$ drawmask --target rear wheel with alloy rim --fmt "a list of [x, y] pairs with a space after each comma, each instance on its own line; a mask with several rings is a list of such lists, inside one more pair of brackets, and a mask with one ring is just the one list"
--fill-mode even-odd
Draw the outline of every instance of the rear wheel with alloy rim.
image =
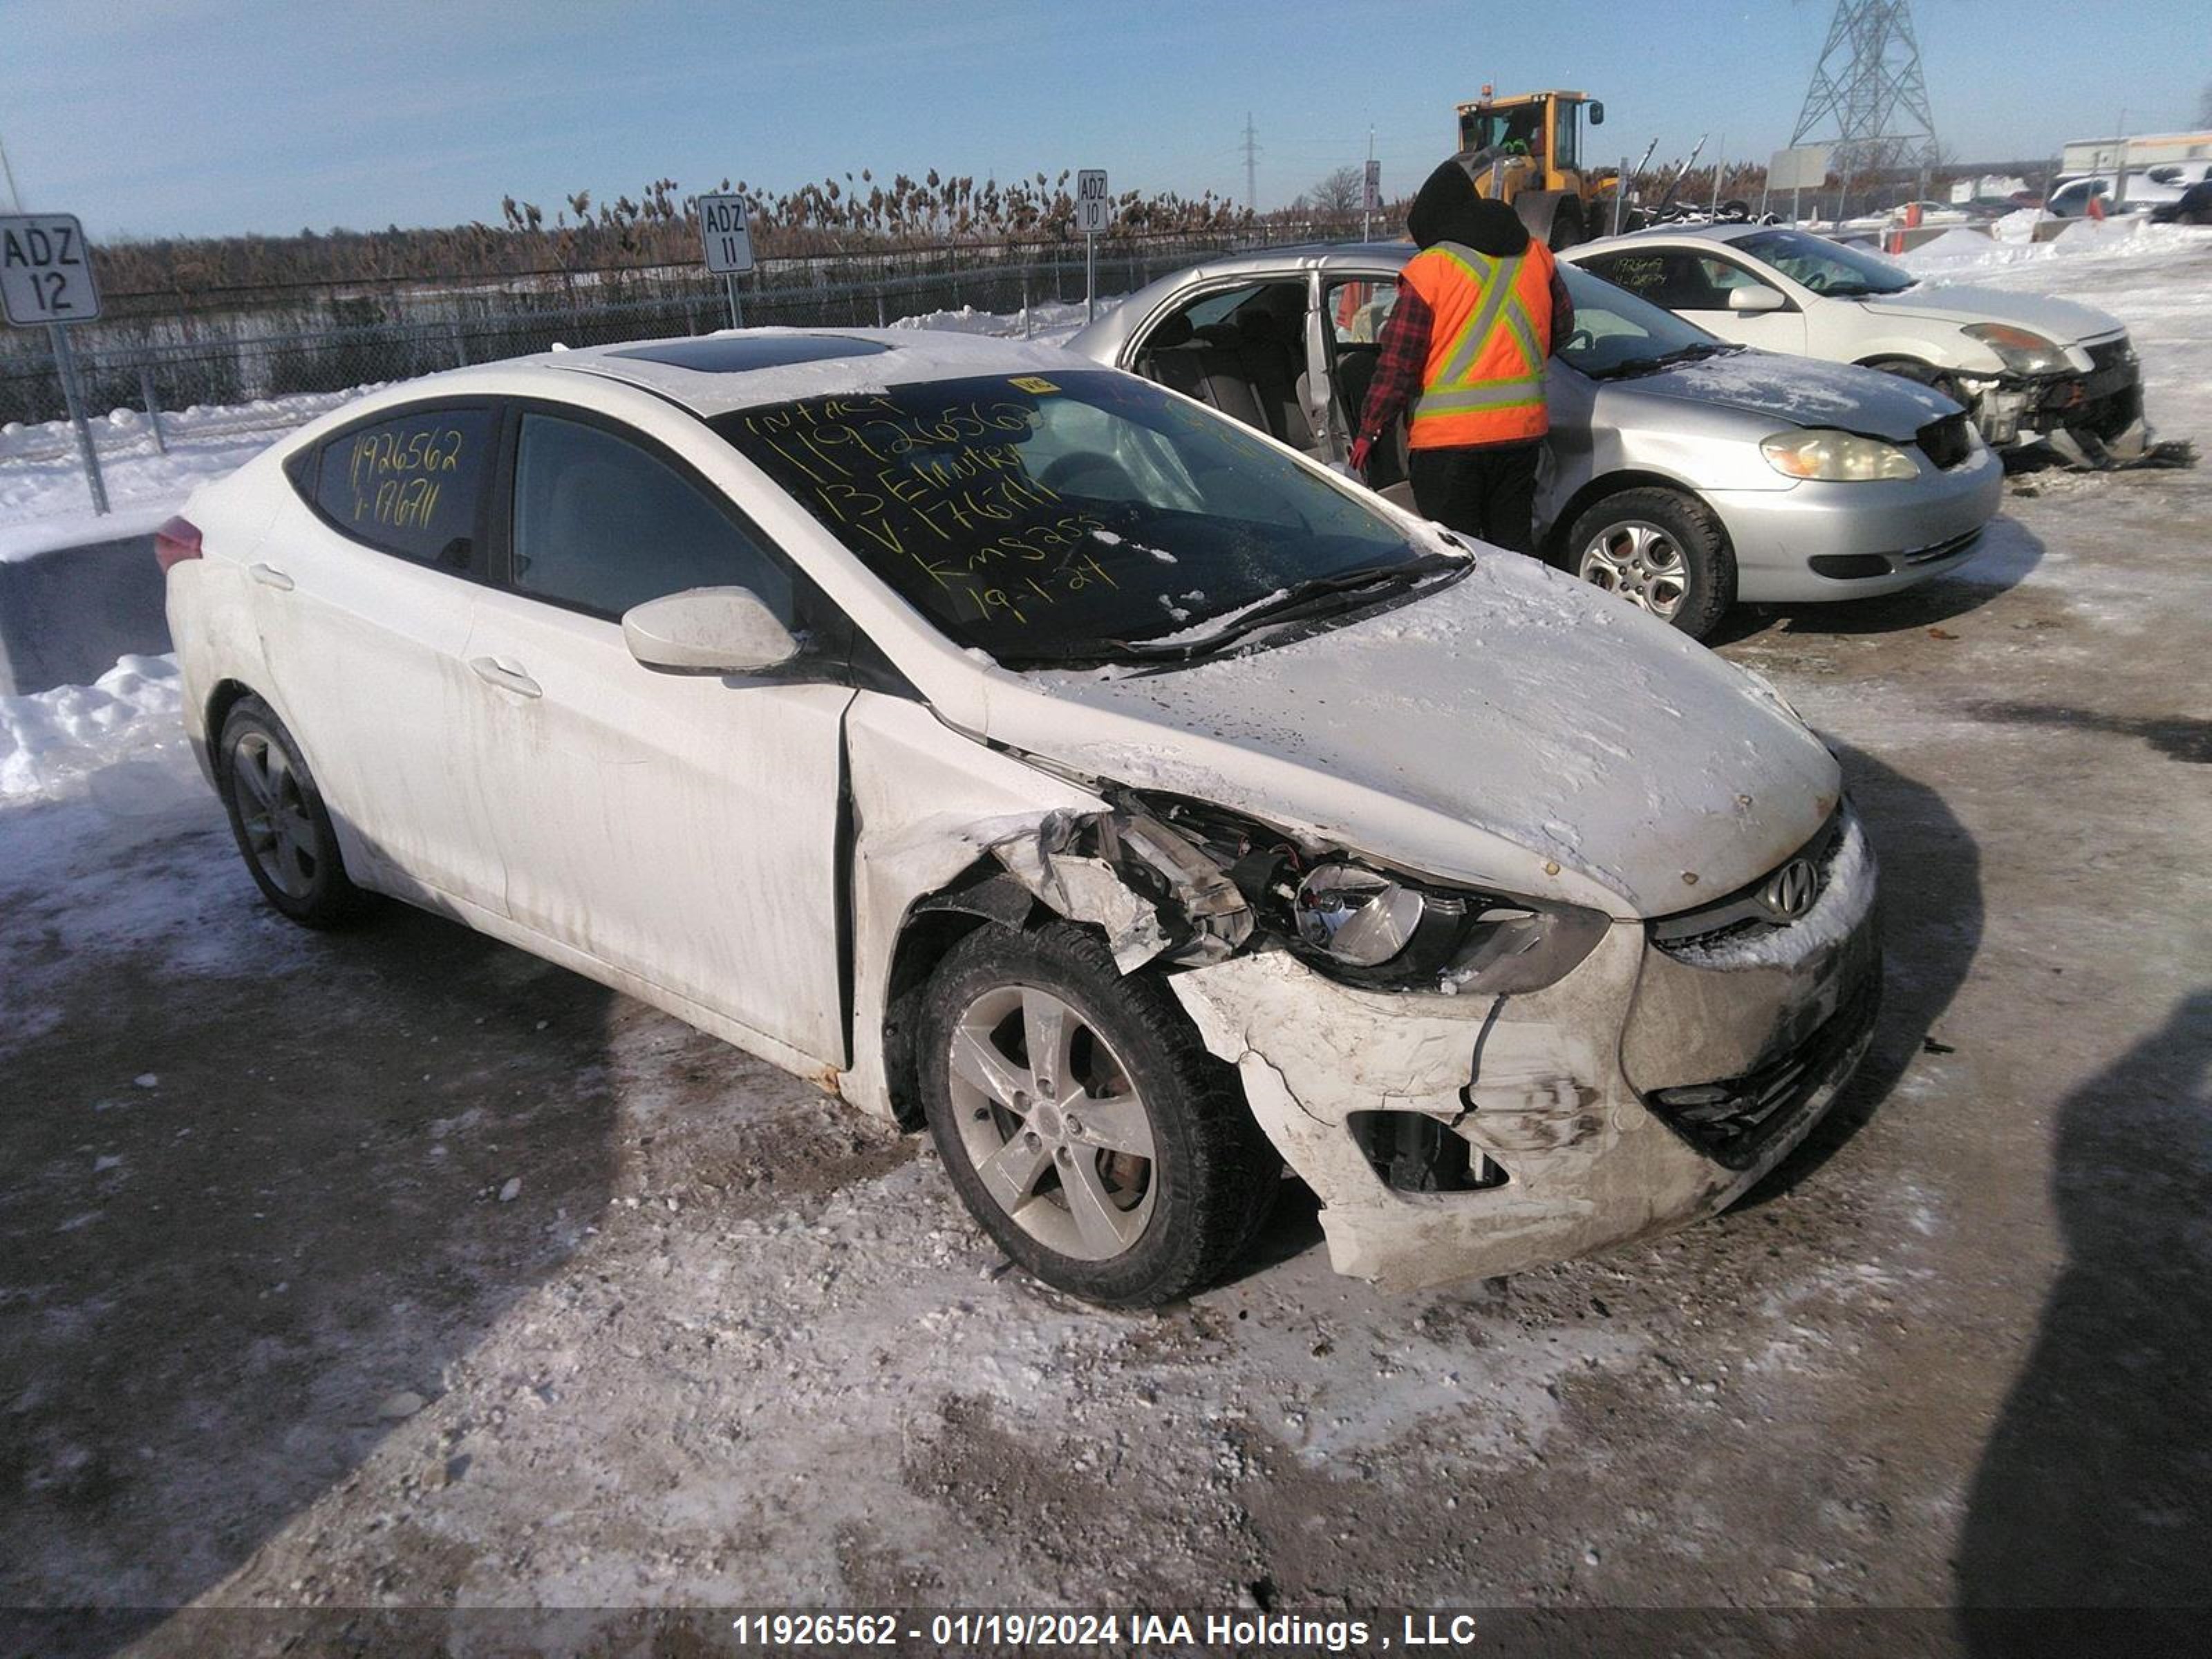
[[1671, 489], [1638, 489], [1622, 492], [1596, 502], [1577, 519], [1566, 538], [1565, 555], [1571, 573], [1666, 621], [1694, 638], [1704, 638], [1717, 624], [1735, 598], [1735, 568], [1718, 526], [1702, 505]]
[[292, 919], [309, 927], [328, 927], [352, 920], [364, 907], [367, 896], [347, 877], [329, 815], [311, 774], [289, 733], [260, 698], [248, 696], [234, 706], [224, 721], [218, 745], [218, 779], [236, 842], [255, 881], [271, 904]]
[[1064, 923], [1023, 933], [989, 925], [966, 938], [941, 963], [924, 1000], [919, 1041], [924, 1103], [937, 1149], [963, 1203], [1010, 1257], [1046, 1283], [1106, 1305], [1151, 1305], [1189, 1292], [1218, 1276], [1249, 1242], [1272, 1201], [1280, 1168], [1243, 1103], [1233, 1073], [1208, 1055], [1173, 997], [1148, 975], [1122, 976], [1097, 934]]

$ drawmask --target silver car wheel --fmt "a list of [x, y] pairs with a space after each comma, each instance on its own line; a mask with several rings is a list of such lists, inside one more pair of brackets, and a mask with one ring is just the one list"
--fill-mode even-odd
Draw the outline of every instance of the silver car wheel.
[[1577, 575], [1670, 622], [1680, 610], [1689, 589], [1688, 567], [1682, 549], [1669, 532], [1647, 520], [1628, 520], [1605, 527], [1583, 550], [1577, 562]]
[[297, 777], [283, 749], [263, 732], [249, 730], [240, 736], [230, 754], [229, 769], [247, 847], [259, 868], [272, 884], [289, 898], [305, 899], [313, 892], [319, 866], [315, 835]]
[[1103, 1036], [1069, 1002], [1039, 988], [1009, 985], [988, 991], [970, 1002], [954, 1026], [948, 1056], [950, 1091], [963, 1149], [987, 1192], [1023, 1230], [1049, 1249], [1075, 1259], [1103, 1261], [1135, 1246], [1152, 1218], [1157, 1191], [1152, 1121], [1126, 1067]]

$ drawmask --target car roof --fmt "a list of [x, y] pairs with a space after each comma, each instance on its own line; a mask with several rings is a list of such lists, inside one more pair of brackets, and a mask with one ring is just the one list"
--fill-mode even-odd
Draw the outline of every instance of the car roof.
[[[487, 364], [484, 371], [592, 376], [625, 383], [659, 395], [702, 416], [809, 398], [872, 395], [902, 385], [1004, 374], [1068, 373], [1095, 369], [1097, 365], [1054, 347], [1024, 341], [922, 329], [824, 329], [757, 328], [553, 351]], [[471, 377], [465, 370], [436, 378], [450, 387]]]
[[1364, 270], [1401, 265], [1419, 251], [1409, 240], [1379, 241], [1290, 244], [1216, 256], [1175, 275], [1179, 282], [1201, 271], [1210, 277], [1245, 274], [1258, 276], [1289, 270]]
[[1732, 242], [1757, 233], [1777, 229], [1802, 228], [1784, 225], [1771, 226], [1754, 222], [1735, 223], [1686, 223], [1656, 225], [1620, 235], [1596, 239], [1567, 250], [1569, 258], [1589, 253], [1650, 245], [1656, 241], [1677, 239]]

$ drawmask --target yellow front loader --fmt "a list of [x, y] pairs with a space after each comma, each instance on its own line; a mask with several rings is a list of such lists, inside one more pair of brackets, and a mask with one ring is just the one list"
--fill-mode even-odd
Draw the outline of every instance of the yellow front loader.
[[1619, 168], [1595, 169], [1584, 157], [1584, 120], [1593, 129], [1604, 120], [1604, 106], [1577, 91], [1555, 90], [1498, 98], [1486, 86], [1477, 100], [1458, 106], [1459, 160], [1474, 179], [1479, 193], [1510, 203], [1529, 231], [1556, 251], [1612, 231]]

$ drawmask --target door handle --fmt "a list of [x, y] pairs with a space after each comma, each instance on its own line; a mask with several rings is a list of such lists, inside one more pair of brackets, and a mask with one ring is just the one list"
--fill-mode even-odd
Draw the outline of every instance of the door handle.
[[293, 590], [295, 585], [293, 579], [286, 573], [266, 563], [256, 563], [249, 567], [249, 574], [256, 581], [280, 591], [288, 592]]
[[470, 667], [477, 677], [490, 684], [523, 696], [535, 698], [542, 696], [542, 686], [525, 672], [506, 666], [489, 656], [470, 659]]

